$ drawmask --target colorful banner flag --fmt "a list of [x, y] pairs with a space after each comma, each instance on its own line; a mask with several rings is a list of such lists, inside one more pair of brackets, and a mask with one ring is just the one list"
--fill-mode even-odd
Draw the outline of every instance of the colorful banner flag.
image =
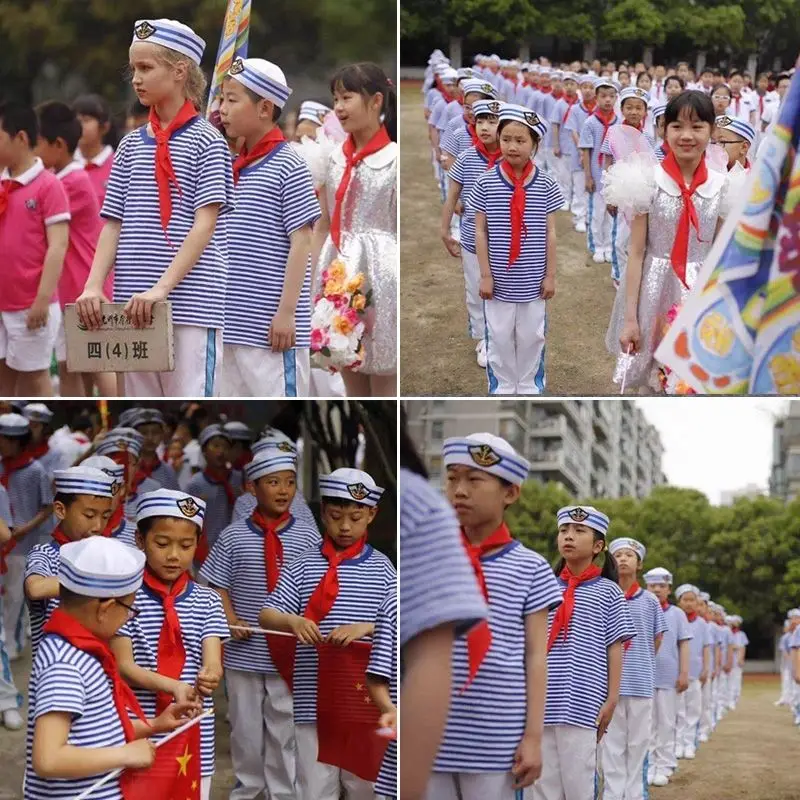
[[655, 358], [671, 369], [695, 391], [704, 394], [800, 394], [800, 153], [800, 84], [800, 57], [776, 124], [763, 140], [740, 202], [736, 203], [711, 249], [693, 290], [656, 352]]
[[219, 112], [223, 79], [228, 72], [233, 61], [236, 57], [247, 58], [250, 22], [251, 0], [228, 0], [227, 8], [223, 24], [217, 56], [210, 88], [206, 112], [207, 119], [222, 131]]
[[319, 657], [317, 699], [318, 760], [348, 771], [367, 781], [375, 782], [389, 741], [385, 737], [378, 735], [380, 712], [371, 699], [367, 689], [366, 676], [372, 645], [364, 642], [354, 642], [346, 647], [329, 644], [317, 645]]
[[110, 414], [107, 400], [97, 400], [98, 409], [101, 419], [101, 430], [105, 431], [109, 431]]

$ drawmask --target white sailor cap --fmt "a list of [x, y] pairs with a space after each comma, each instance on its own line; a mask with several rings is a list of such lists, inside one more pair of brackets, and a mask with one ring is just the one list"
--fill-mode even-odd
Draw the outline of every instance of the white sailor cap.
[[595, 76], [590, 73], [589, 74], [583, 73], [578, 73], [577, 77], [579, 85], [582, 85], [586, 83], [591, 83], [593, 88], [596, 80]]
[[698, 596], [700, 600], [704, 602], [709, 603], [709, 602], [711, 598], [709, 593], [704, 591], [700, 591]]
[[652, 106], [651, 108], [653, 119], [655, 120], [664, 115], [666, 110], [666, 103], [659, 103]]
[[530, 70], [529, 71], [535, 74], [540, 74], [541, 70], [541, 66], [540, 65], [536, 63], [532, 63], [530, 66]]
[[742, 120], [731, 117], [727, 115], [722, 115], [715, 118], [715, 123], [716, 127], [728, 130], [746, 139], [749, 144], [752, 144], [755, 137], [755, 130], [750, 124]]
[[457, 72], [454, 68], [447, 67], [447, 68], [441, 71], [440, 77], [443, 82], [453, 83], [457, 81], [458, 77]]
[[232, 421], [225, 423], [222, 427], [232, 441], [241, 441], [252, 442], [254, 438], [254, 433], [245, 423], [238, 421]]
[[679, 599], [685, 594], [690, 592], [696, 594], [694, 595], [699, 595], [699, 591], [694, 585], [688, 584], [682, 584], [674, 590], [675, 597]]
[[649, 107], [650, 101], [649, 93], [641, 88], [633, 86], [628, 86], [621, 91], [619, 96], [620, 98], [620, 103], [622, 104], [628, 99], [636, 99], [641, 100], [644, 104], [646, 109]]
[[795, 608], [788, 610], [787, 617], [789, 619], [794, 619], [800, 617], [800, 609], [796, 608]]
[[448, 59], [437, 63], [434, 67], [434, 72], [439, 75], [451, 69]]
[[93, 468], [101, 471], [114, 479], [117, 484], [117, 490], [124, 480], [124, 466], [115, 462], [106, 456], [100, 455], [93, 455], [81, 462], [80, 466]]
[[205, 501], [184, 492], [162, 488], [157, 490], [143, 494], [137, 503], [136, 512], [136, 521], [138, 525], [142, 520], [152, 517], [170, 517], [189, 520], [202, 529], [206, 505]]
[[458, 80], [473, 78], [475, 74], [473, 69], [470, 67], [464, 67], [457, 69]]
[[296, 444], [287, 435], [275, 428], [265, 431], [264, 435], [251, 446], [251, 450], [254, 456], [262, 452], [269, 450], [277, 450], [284, 453], [297, 454], [297, 449]]
[[510, 61], [506, 59], [501, 59], [499, 63], [501, 68], [506, 68], [510, 65]]
[[281, 471], [288, 471], [297, 472], [297, 455], [293, 452], [287, 452], [274, 448], [260, 451], [244, 468], [246, 479], [253, 482], [262, 477]]
[[22, 414], [25, 418], [32, 422], [49, 423], [53, 418], [54, 414], [44, 403], [27, 403], [23, 409]]
[[734, 625], [735, 623], [735, 616], [731, 615], [726, 615], [724, 621], [726, 625]]
[[662, 583], [672, 584], [673, 580], [672, 574], [664, 568], [657, 567], [650, 570], [643, 576], [647, 584]]
[[220, 436], [219, 437], [225, 438], [228, 442], [232, 441], [231, 436], [220, 424], [213, 424], [208, 426], [201, 432], [198, 441], [202, 448], [213, 438]]
[[136, 20], [133, 37], [131, 45], [141, 42], [145, 42], [162, 46], [187, 56], [199, 66], [205, 49], [205, 41], [200, 37], [188, 26], [175, 20], [165, 19], [154, 19], [152, 20]]
[[539, 71], [541, 75], [546, 76], [550, 76], [552, 72], [553, 71], [551, 67], [547, 66], [540, 66], [540, 67]]
[[617, 91], [617, 85], [611, 79], [607, 78], [599, 77], [594, 80], [594, 84], [595, 92], [601, 88], [611, 88]]
[[28, 419], [20, 414], [12, 413], [0, 415], [0, 435], [8, 437], [20, 437], [30, 433], [30, 424]]
[[65, 494], [84, 494], [112, 498], [117, 492], [119, 488], [116, 478], [98, 469], [82, 465], [60, 470], [54, 470], [53, 475], [55, 492]]
[[573, 81], [577, 83], [579, 81], [579, 77], [577, 73], [569, 71], [563, 72], [563, 81], [567, 81], [569, 80]]
[[235, 58], [229, 69], [228, 76], [232, 77], [259, 96], [274, 103], [278, 108], [283, 108], [293, 90], [288, 86], [284, 72], [276, 64], [260, 58]]
[[557, 526], [568, 524], [579, 524], [591, 528], [605, 537], [608, 531], [610, 521], [608, 516], [594, 507], [586, 505], [574, 505], [561, 508], [557, 513]]
[[743, 622], [743, 618], [739, 615], [733, 615], [734, 624], [738, 626], [740, 626]]
[[511, 445], [504, 439], [489, 433], [476, 433], [463, 437], [452, 437], [445, 440], [443, 446], [443, 462], [446, 468], [452, 466], [464, 466], [484, 471], [510, 483], [521, 486], [527, 478], [530, 467], [530, 462], [517, 453]]
[[[129, 423], [132, 428], [137, 428], [141, 425], [153, 423], [159, 424], [163, 426], [165, 423], [163, 415], [159, 409], [145, 408], [136, 409], [137, 413], [130, 418]], [[122, 419], [119, 420], [122, 424]]]
[[608, 547], [609, 552], [613, 555], [618, 551], [625, 548], [633, 550], [639, 558], [640, 562], [645, 560], [646, 552], [646, 547], [640, 542], [632, 538], [626, 537], [616, 539], [609, 544]]
[[499, 116], [500, 122], [507, 121], [517, 122], [527, 126], [541, 139], [545, 136], [548, 127], [546, 121], [539, 114], [524, 106], [508, 103], [503, 105]]
[[59, 584], [76, 594], [94, 598], [117, 598], [133, 594], [141, 587], [146, 558], [144, 552], [123, 543], [116, 539], [99, 536], [92, 536], [82, 540], [64, 544], [59, 550]]
[[476, 118], [483, 115], [491, 115], [498, 116], [500, 113], [504, 104], [497, 100], [491, 99], [475, 101], [472, 105], [472, 110], [473, 114]]
[[376, 507], [385, 489], [376, 485], [374, 479], [366, 472], [350, 468], [335, 469], [330, 475], [321, 475], [319, 479], [320, 494], [322, 498], [335, 498], [347, 500], [371, 507]]
[[520, 71], [525, 72], [530, 71], [531, 67], [531, 66], [530, 62], [523, 62], [520, 67]]
[[135, 458], [139, 457], [141, 451], [142, 437], [134, 428], [118, 427], [107, 432], [103, 440], [96, 450], [96, 454], [101, 455], [118, 452], [129, 452], [133, 454]]
[[551, 79], [554, 80], [563, 80], [564, 76], [564, 75], [563, 71], [559, 70], [553, 70], [550, 75]]
[[486, 81], [481, 79], [471, 78], [462, 84], [462, 90], [465, 96], [470, 93], [479, 93], [484, 95], [489, 98], [496, 99], [496, 88]]
[[124, 410], [120, 414], [118, 420], [118, 427], [131, 427], [132, 422], [139, 414], [143, 410], [138, 405]]
[[327, 116], [333, 110], [321, 103], [314, 101], [304, 101], [300, 107], [297, 118], [297, 122], [305, 121], [309, 121], [318, 125], [323, 125]]
[[497, 54], [493, 54], [488, 57], [490, 61], [495, 62], [499, 64], [500, 62], [500, 58]]

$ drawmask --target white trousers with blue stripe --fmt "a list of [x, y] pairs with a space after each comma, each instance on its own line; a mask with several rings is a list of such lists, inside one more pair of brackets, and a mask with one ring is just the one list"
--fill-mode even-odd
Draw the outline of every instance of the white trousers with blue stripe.
[[701, 690], [702, 701], [700, 722], [699, 727], [699, 735], [706, 738], [710, 737], [712, 729], [712, 682], [710, 677]]
[[609, 726], [601, 744], [604, 787], [603, 800], [646, 800], [648, 796], [647, 774], [648, 764], [647, 758], [651, 732], [652, 698], [621, 696]]
[[674, 769], [677, 765], [677, 760], [675, 756], [675, 747], [677, 720], [677, 705], [678, 697], [676, 689], [655, 689], [653, 708], [651, 748], [651, 771], [666, 774], [669, 769]]
[[469, 336], [475, 340], [484, 338], [485, 330], [484, 303], [479, 294], [480, 268], [477, 255], [469, 252], [462, 247], [461, 254], [465, 283], [466, 306], [468, 315]]
[[226, 345], [224, 347], [224, 357], [220, 382], [220, 395], [227, 397], [308, 397], [310, 388], [310, 350], [306, 348], [293, 349], [283, 352], [274, 352], [270, 349], [240, 345]]
[[611, 248], [611, 228], [612, 219], [606, 208], [606, 202], [599, 190], [587, 194], [587, 218], [586, 222], [587, 234], [587, 246], [591, 254], [602, 253]]
[[[5, 711], [20, 708], [23, 702], [23, 698], [16, 688], [11, 670], [10, 661], [5, 645], [6, 639], [5, 632], [3, 606], [2, 600], [0, 600], [0, 714]], [[23, 558], [23, 570], [25, 561]]]
[[505, 395], [523, 394], [528, 395], [538, 395], [543, 393], [545, 388], [545, 359], [546, 301], [540, 299], [521, 303], [514, 303], [491, 299], [484, 302], [484, 311], [486, 326], [487, 372], [490, 394]]
[[490, 800], [522, 800], [524, 793], [513, 788], [514, 780], [511, 772], [499, 772], [495, 773], [432, 773], [423, 800]]
[[533, 785], [533, 800], [594, 800], [596, 792], [597, 762], [597, 730], [568, 725], [546, 725], [543, 732], [542, 745], [542, 775]]
[[687, 690], [678, 696], [678, 709], [676, 743], [677, 747], [684, 750], [696, 748], [696, 740], [698, 725], [702, 711], [702, 689], [699, 679], [690, 681]]
[[3, 630], [6, 653], [10, 659], [16, 659], [24, 649], [27, 642], [28, 622], [24, 591], [24, 576], [27, 556], [10, 553], [6, 560], [8, 570], [3, 578], [4, 594], [2, 598], [3, 620]]

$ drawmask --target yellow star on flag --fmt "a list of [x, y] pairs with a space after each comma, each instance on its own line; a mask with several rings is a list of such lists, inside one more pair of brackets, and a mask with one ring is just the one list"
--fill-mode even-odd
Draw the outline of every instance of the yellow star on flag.
[[194, 792], [198, 787], [198, 783], [197, 781], [193, 781], [191, 787]]
[[176, 759], [180, 766], [179, 775], [188, 775], [187, 771], [188, 763], [194, 755], [189, 752], [189, 747], [187, 743], [183, 756], [177, 756]]
[[364, 686], [362, 683], [357, 683], [355, 686], [356, 690], [360, 692], [361, 691], [363, 690]]

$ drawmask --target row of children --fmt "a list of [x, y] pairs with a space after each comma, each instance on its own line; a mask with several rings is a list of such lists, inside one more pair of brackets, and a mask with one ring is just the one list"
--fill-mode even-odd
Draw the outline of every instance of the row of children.
[[[612, 282], [617, 291], [606, 341], [608, 351], [619, 359], [613, 380], [641, 392], [676, 392], [682, 389], [654, 357], [655, 348], [693, 286], [704, 259], [749, 170], [748, 152], [756, 137], [754, 126], [729, 109], [731, 94], [741, 76], [732, 75], [730, 85], [713, 91], [685, 90], [679, 75], [667, 81], [663, 103], [642, 85], [623, 88], [614, 78], [530, 67], [514, 92], [509, 87], [513, 80], [486, 66], [453, 71], [442, 57], [432, 57], [424, 105], [430, 133], [435, 175], [442, 191], [441, 235], [448, 253], [462, 258], [470, 336], [476, 343], [477, 361], [487, 372], [488, 391], [493, 394], [538, 394], [545, 390], [546, 301], [555, 295], [557, 257], [555, 211], [571, 211], [574, 230], [587, 235], [587, 247], [595, 263], [610, 263]], [[780, 75], [775, 109], [779, 109], [790, 78]]]
[[[230, 796], [236, 800], [266, 795], [276, 799], [339, 800], [343, 786], [348, 798], [396, 797], [396, 752], [390, 743], [376, 784], [317, 760], [317, 644], [347, 646], [358, 640], [372, 639], [366, 685], [386, 727], [396, 725], [396, 574], [389, 560], [366, 542], [383, 491], [367, 473], [346, 467], [320, 478], [322, 536], [297, 487], [297, 452], [289, 439], [275, 431], [256, 442], [244, 471], [250, 490], [248, 509], [215, 536], [210, 552], [202, 552], [214, 501], [145, 478], [132, 496], [129, 481], [138, 457], [136, 431], [119, 427], [82, 464], [50, 474], [55, 525], [25, 556], [24, 589], [29, 611], [34, 656], [29, 688], [28, 743], [24, 798], [74, 797], [95, 784], [102, 772], [150, 766], [156, 753], [150, 743], [132, 741], [146, 737], [154, 741], [203, 709], [213, 709], [212, 696], [224, 676], [231, 728], [231, 755], [237, 783]], [[215, 752], [213, 715], [200, 720], [201, 797], [209, 798]], [[5, 669], [0, 702], [12, 701], [4, 716], [8, 728], [19, 728], [21, 699]], [[122, 799], [126, 780], [137, 780], [128, 772], [91, 796]], [[288, 673], [286, 644], [257, 632], [259, 627], [294, 635]], [[14, 518], [0, 512], [6, 523], [0, 534], [17, 536]], [[0, 417], [2, 436], [10, 436], [14, 414]], [[217, 432], [206, 441], [206, 457], [210, 465]]]
[[[206, 42], [180, 22], [165, 19], [137, 21], [129, 54], [133, 89], [148, 115], [115, 149], [101, 143], [110, 126], [106, 105], [98, 101], [71, 107], [55, 101], [36, 109], [13, 102], [0, 104], [0, 243], [6, 254], [8, 289], [0, 301], [0, 392], [13, 396], [51, 396], [49, 369], [55, 347], [69, 394], [81, 396], [93, 387], [88, 376], [71, 375], [62, 368], [67, 358], [61, 308], [75, 302], [82, 322], [89, 330], [101, 327], [100, 302], [114, 297], [137, 327], [150, 322], [153, 302], [170, 300], [174, 327], [175, 371], [126, 373], [120, 387], [124, 396], [308, 396], [311, 389], [310, 354], [314, 297], [322, 291], [321, 275], [330, 264], [344, 259], [350, 280], [359, 279], [372, 301], [359, 367], [344, 374], [349, 394], [395, 394], [396, 326], [396, 135], [394, 86], [379, 66], [367, 63], [344, 66], [330, 80], [334, 110], [313, 101], [301, 105], [297, 135], [324, 139], [326, 147], [290, 146], [277, 124], [292, 92], [280, 67], [261, 58], [235, 59], [223, 84], [220, 120], [225, 136], [201, 116], [206, 80], [200, 65]], [[95, 380], [101, 396], [116, 395], [113, 375]], [[326, 119], [336, 124], [337, 142], [320, 132]], [[325, 372], [318, 371], [320, 392], [330, 394]]]
[[779, 641], [779, 651], [781, 662], [781, 695], [774, 705], [779, 706], [783, 705], [789, 707], [793, 715], [794, 724], [800, 727], [800, 608], [789, 609], [784, 625], [783, 633]]
[[427, 481], [423, 466], [408, 439], [401, 439], [401, 649], [403, 665], [402, 785], [407, 796], [439, 800], [477, 800], [489, 797], [591, 800], [602, 776], [605, 800], [644, 800], [649, 785], [666, 786], [680, 758], [693, 759], [725, 712], [736, 704], [746, 638], [737, 628], [738, 618], [723, 622], [723, 609], [692, 584], [681, 585], [674, 592], [678, 605], [669, 604], [673, 581], [670, 571], [657, 567], [644, 574], [645, 589], [638, 582], [647, 549], [629, 537], [607, 542], [610, 519], [592, 506], [578, 505], [559, 509], [556, 520], [559, 562], [554, 571], [543, 557], [513, 538], [505, 520], [506, 510], [518, 500], [531, 465], [504, 440], [488, 433], [445, 440], [441, 456], [446, 470], [446, 502]]

